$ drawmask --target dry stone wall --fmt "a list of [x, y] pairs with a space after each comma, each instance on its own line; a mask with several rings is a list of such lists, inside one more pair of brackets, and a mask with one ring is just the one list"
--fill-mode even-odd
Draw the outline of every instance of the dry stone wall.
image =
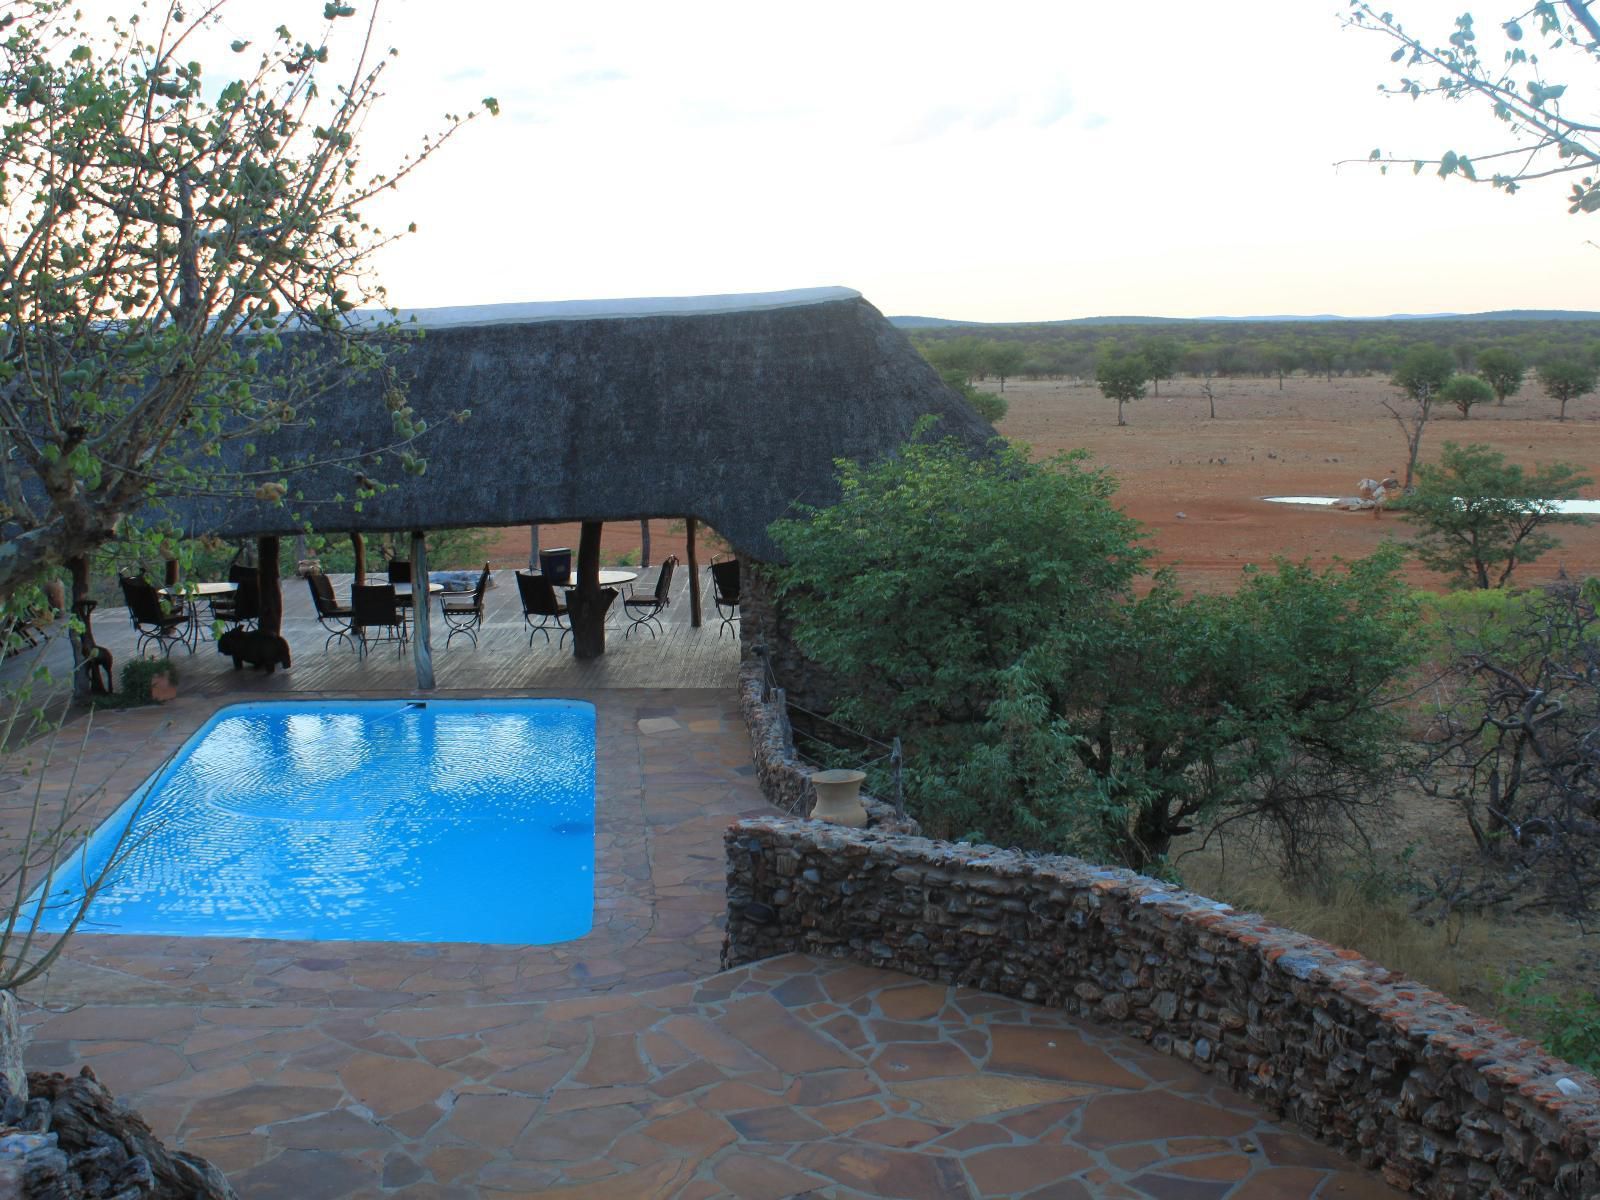
[[[786, 729], [787, 715], [776, 700], [766, 696], [764, 667], [759, 659], [745, 659], [740, 672], [740, 704], [751, 742], [753, 758], [761, 788], [767, 801], [784, 812], [803, 817], [809, 814], [816, 798], [809, 776], [816, 770], [794, 754]], [[870, 828], [914, 834], [920, 833], [920, 826], [908, 817], [898, 817], [892, 805], [864, 793], [862, 797]]]
[[1357, 955], [1131, 872], [1081, 862], [777, 817], [739, 821], [726, 834], [729, 921], [723, 959], [729, 967], [788, 951], [842, 958], [1055, 1006], [1120, 1030], [1197, 1065], [1417, 1194], [1450, 1200], [1600, 1196], [1600, 1082], [1443, 997]]

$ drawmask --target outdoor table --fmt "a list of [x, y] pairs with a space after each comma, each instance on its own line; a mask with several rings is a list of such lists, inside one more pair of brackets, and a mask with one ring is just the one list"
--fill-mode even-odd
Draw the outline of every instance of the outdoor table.
[[[410, 599], [413, 589], [413, 583], [395, 583], [393, 585], [397, 597]], [[430, 595], [441, 593], [444, 589], [442, 584], [430, 581], [428, 585], [428, 591]]]
[[[601, 569], [598, 573], [598, 583], [601, 588], [619, 588], [638, 579], [638, 572], [622, 569]], [[576, 570], [574, 570], [568, 583], [562, 585], [569, 593], [577, 590], [578, 583]], [[607, 609], [606, 620], [609, 624], [612, 614], [618, 611], [614, 605]], [[570, 596], [568, 604], [570, 609]]]
[[[612, 586], [618, 586], [632, 582], [638, 578], [638, 572], [621, 569], [601, 569], [599, 573], [599, 586], [603, 587]], [[576, 571], [574, 570], [566, 581], [561, 582], [551, 581], [555, 586], [565, 588], [575, 588], [577, 584]]]
[[212, 631], [210, 623], [200, 623], [196, 601], [206, 601], [211, 622], [217, 619], [213, 602], [219, 597], [231, 595], [238, 590], [238, 583], [230, 581], [202, 581], [200, 582], [182, 583], [169, 587], [158, 589], [158, 594], [165, 598], [180, 598], [189, 603], [191, 624], [211, 637]]
[[160, 594], [164, 596], [178, 595], [203, 599], [208, 599], [234, 592], [239, 586], [237, 582], [215, 581], [211, 582], [183, 583], [167, 588], [160, 589]]
[[[392, 585], [395, 591], [397, 604], [403, 607], [410, 607], [412, 603], [413, 583], [396, 583]], [[443, 592], [443, 585], [430, 580], [428, 587], [429, 596]]]

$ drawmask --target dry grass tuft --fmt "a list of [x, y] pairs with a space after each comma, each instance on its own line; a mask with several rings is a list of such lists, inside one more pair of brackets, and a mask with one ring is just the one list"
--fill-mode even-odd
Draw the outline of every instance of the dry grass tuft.
[[1245, 911], [1256, 912], [1280, 924], [1359, 953], [1481, 1011], [1492, 1012], [1498, 1007], [1501, 962], [1488, 921], [1457, 916], [1446, 922], [1426, 926], [1409, 913], [1407, 899], [1378, 877], [1343, 876], [1306, 889], [1292, 887], [1268, 869], [1250, 873], [1228, 868], [1220, 854], [1199, 851], [1183, 857], [1180, 870], [1186, 887]]

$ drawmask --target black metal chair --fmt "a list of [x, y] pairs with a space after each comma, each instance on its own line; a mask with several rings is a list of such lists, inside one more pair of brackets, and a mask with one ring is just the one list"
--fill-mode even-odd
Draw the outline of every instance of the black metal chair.
[[441, 616], [449, 631], [446, 641], [446, 649], [453, 637], [462, 634], [468, 636], [475, 648], [484, 613], [484, 594], [490, 579], [490, 564], [486, 562], [475, 588], [471, 595], [440, 595]]
[[549, 643], [548, 623], [553, 619], [561, 633], [561, 641], [570, 631], [569, 625], [564, 624], [568, 609], [560, 601], [551, 582], [543, 574], [518, 571], [516, 576], [525, 622], [530, 629], [529, 638], [530, 648], [535, 632], [542, 632]]
[[352, 643], [353, 606], [339, 604], [330, 581], [324, 573], [316, 571], [305, 576], [313, 599], [318, 622], [329, 633], [325, 641], [325, 654], [334, 639]]
[[181, 599], [175, 600], [172, 607], [164, 606], [155, 586], [141, 577], [122, 576], [119, 580], [132, 621], [137, 633], [136, 652], [142, 656], [150, 642], [157, 642], [164, 657], [169, 657], [172, 645], [183, 644], [193, 655], [197, 634], [195, 611]]
[[624, 599], [625, 613], [631, 618], [631, 624], [625, 634], [626, 639], [635, 628], [647, 627], [654, 639], [657, 627], [663, 629], [658, 615], [669, 605], [671, 581], [679, 561], [675, 555], [669, 555], [662, 563], [653, 592], [646, 597], [631, 596]]
[[720, 620], [718, 637], [725, 628], [738, 635], [733, 623], [738, 620], [741, 589], [740, 563], [737, 558], [730, 557], [719, 559], [714, 558], [710, 567], [713, 586], [713, 598]]
[[209, 603], [211, 617], [215, 621], [220, 621], [231, 628], [259, 625], [260, 612], [259, 569], [235, 563], [229, 568], [228, 579], [237, 585], [233, 592], [210, 598]]
[[351, 633], [358, 641], [358, 653], [364, 658], [371, 642], [392, 641], [397, 645], [397, 655], [402, 654], [409, 639], [409, 630], [392, 584], [354, 585], [352, 589], [352, 614]]
[[[401, 584], [414, 585], [411, 560], [390, 559], [387, 565], [387, 577], [391, 585]], [[415, 586], [405, 594], [397, 594], [396, 602], [401, 612], [402, 620], [409, 626], [412, 613]]]

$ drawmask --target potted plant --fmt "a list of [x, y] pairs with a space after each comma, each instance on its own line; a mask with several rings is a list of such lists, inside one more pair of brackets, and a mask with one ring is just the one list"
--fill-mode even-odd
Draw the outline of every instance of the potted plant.
[[124, 664], [121, 675], [122, 692], [129, 701], [140, 703], [164, 703], [176, 698], [178, 677], [176, 666], [168, 658], [156, 659], [135, 659]]

